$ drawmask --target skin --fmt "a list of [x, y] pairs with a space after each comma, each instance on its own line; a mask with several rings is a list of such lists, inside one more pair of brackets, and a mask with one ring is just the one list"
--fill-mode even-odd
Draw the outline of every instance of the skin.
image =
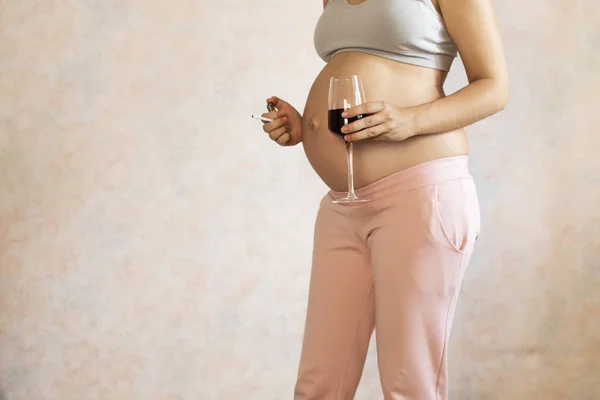
[[[355, 187], [363, 187], [397, 171], [434, 159], [469, 154], [469, 144], [463, 128], [501, 111], [506, 106], [508, 97], [508, 80], [504, 53], [496, 22], [491, 0], [431, 0], [441, 15], [463, 61], [469, 84], [459, 91], [449, 96], [444, 95], [443, 86], [447, 73], [443, 71], [406, 64], [363, 53], [349, 52], [336, 55], [323, 69], [313, 83], [306, 102], [304, 116], [286, 102], [274, 96], [266, 100], [275, 104], [277, 110], [262, 115], [276, 120], [262, 126], [272, 140], [283, 146], [291, 146], [302, 142], [308, 159], [319, 176], [332, 190], [343, 191], [347, 190], [347, 168], [344, 142], [327, 131], [327, 105], [329, 78], [333, 76], [358, 75], [363, 82], [367, 103], [347, 110], [347, 117], [363, 114], [374, 114], [345, 126], [346, 139], [355, 142]], [[355, 5], [363, 2], [350, 0], [350, 4]]]

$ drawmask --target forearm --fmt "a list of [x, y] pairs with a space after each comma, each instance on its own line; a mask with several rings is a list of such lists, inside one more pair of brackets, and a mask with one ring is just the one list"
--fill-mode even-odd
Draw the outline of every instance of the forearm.
[[491, 79], [479, 79], [451, 95], [437, 100], [410, 108], [414, 116], [414, 135], [420, 135], [433, 134], [447, 132], [463, 128], [488, 117], [504, 109], [507, 103], [508, 93], [507, 85], [495, 81]]

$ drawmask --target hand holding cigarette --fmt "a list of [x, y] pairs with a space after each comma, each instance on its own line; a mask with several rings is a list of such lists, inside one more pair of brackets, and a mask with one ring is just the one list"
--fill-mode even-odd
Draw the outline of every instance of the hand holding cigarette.
[[264, 113], [260, 116], [252, 115], [252, 118], [259, 120], [263, 122], [263, 131], [268, 134], [271, 139], [282, 146], [292, 146], [298, 144], [301, 140], [301, 117], [297, 110], [286, 102], [276, 97], [270, 97], [267, 101], [267, 106], [268, 112]]

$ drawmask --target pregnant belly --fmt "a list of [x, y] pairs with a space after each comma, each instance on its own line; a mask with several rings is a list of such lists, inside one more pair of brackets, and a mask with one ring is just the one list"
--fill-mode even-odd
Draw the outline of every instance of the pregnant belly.
[[[407, 107], [428, 102], [444, 96], [442, 86], [445, 75], [440, 71], [404, 64], [363, 53], [341, 53], [332, 59], [319, 74], [312, 86], [304, 109], [302, 133], [304, 150], [311, 165], [327, 186], [336, 191], [343, 191], [347, 189], [347, 166], [344, 140], [332, 134], [328, 128], [328, 99], [329, 79], [333, 76], [359, 75], [363, 83], [366, 101], [386, 101], [398, 107]], [[359, 142], [355, 144], [354, 157], [355, 185], [358, 189], [395, 172], [429, 160], [468, 153], [468, 143], [462, 130], [442, 134], [418, 136], [401, 142]]]

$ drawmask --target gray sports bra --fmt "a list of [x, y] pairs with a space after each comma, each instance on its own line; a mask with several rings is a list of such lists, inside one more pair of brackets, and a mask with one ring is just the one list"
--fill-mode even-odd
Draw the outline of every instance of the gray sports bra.
[[316, 26], [314, 37], [315, 48], [320, 57], [327, 62], [335, 55], [342, 52], [353, 51], [365, 52], [405, 63], [447, 71], [458, 53], [440, 15], [430, 0], [368, 0], [358, 5], [351, 5], [345, 0], [329, 0]]

